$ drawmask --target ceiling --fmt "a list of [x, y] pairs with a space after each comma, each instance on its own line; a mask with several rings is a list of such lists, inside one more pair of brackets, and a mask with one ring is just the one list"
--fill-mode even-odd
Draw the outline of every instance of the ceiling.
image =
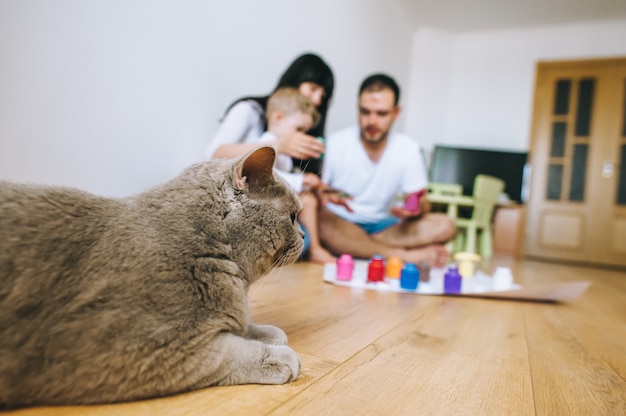
[[415, 29], [426, 27], [452, 32], [480, 31], [571, 23], [626, 19], [626, 0], [400, 0], [408, 15], [411, 22]]

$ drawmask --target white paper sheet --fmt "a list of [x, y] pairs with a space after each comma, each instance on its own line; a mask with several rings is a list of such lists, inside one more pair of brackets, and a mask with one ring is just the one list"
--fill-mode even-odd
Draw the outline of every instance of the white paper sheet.
[[445, 269], [434, 268], [430, 270], [430, 280], [426, 282], [419, 282], [417, 290], [410, 290], [402, 289], [399, 284], [399, 279], [385, 279], [385, 282], [367, 282], [367, 270], [368, 262], [364, 260], [356, 260], [352, 279], [348, 281], [336, 280], [336, 264], [330, 262], [324, 266], [324, 281], [339, 286], [372, 290], [387, 291], [431, 295], [462, 296], [519, 300], [544, 301], [553, 301], [572, 300], [578, 298], [590, 285], [591, 281], [561, 282], [529, 285], [523, 286], [514, 283], [508, 290], [493, 290], [493, 277], [478, 271], [474, 277], [462, 280], [461, 294], [448, 295], [444, 293], [443, 284]]

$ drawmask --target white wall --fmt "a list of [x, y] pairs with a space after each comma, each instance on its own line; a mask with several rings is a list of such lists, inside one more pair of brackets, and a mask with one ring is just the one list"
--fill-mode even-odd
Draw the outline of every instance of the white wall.
[[446, 111], [449, 105], [449, 92], [452, 67], [453, 50], [456, 39], [454, 35], [444, 32], [428, 28], [418, 30], [414, 35], [411, 66], [411, 80], [405, 95], [403, 112], [406, 122], [406, 133], [417, 139], [427, 152], [431, 150], [436, 142], [441, 142], [444, 136]]
[[327, 126], [328, 133], [356, 122], [356, 91], [363, 76], [376, 71], [390, 72], [403, 87], [403, 114], [396, 126], [418, 139], [428, 151], [437, 143], [525, 150], [528, 146], [535, 64], [539, 60], [566, 59], [626, 55], [626, 21], [454, 34], [423, 28], [414, 33], [401, 3], [376, 0], [321, 0], [315, 3], [286, 0], [216, 2], [205, 0], [1, 0], [0, 11], [0, 179], [37, 182], [75, 186], [104, 195], [125, 196], [167, 179], [199, 159], [227, 104], [241, 95], [269, 93], [291, 59], [306, 51], [316, 51], [328, 61], [336, 74], [336, 88]]
[[375, 71], [389, 71], [403, 84], [408, 84], [412, 33], [406, 16], [397, 4], [372, 0], [320, 0], [316, 2], [233, 0], [226, 2], [197, 0], [1, 0], [0, 8], [0, 179], [76, 186], [102, 195], [123, 196], [137, 192], [174, 175], [186, 166], [201, 159], [203, 150], [227, 105], [241, 95], [269, 93], [288, 64], [298, 55], [307, 51], [317, 52], [330, 64], [336, 74], [336, 88], [326, 130], [333, 131], [356, 121], [356, 90], [363, 76]]
[[429, 150], [437, 143], [474, 147], [519, 150], [528, 150], [534, 88], [535, 66], [538, 61], [580, 59], [620, 56], [626, 55], [626, 20], [608, 22], [564, 25], [536, 28], [467, 33], [455, 35], [430, 29], [419, 30], [414, 35], [412, 58], [412, 75], [406, 131], [415, 137]]

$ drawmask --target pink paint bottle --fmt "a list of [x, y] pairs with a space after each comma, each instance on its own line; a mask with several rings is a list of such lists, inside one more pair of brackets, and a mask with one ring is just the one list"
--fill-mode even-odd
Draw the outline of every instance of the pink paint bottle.
[[374, 255], [371, 259], [368, 268], [367, 282], [371, 282], [384, 281], [385, 269], [384, 261], [381, 255]]
[[353, 276], [354, 266], [354, 262], [352, 256], [348, 254], [342, 254], [337, 260], [337, 280], [346, 281], [351, 280]]
[[406, 198], [404, 202], [403, 208], [412, 212], [417, 212], [419, 209], [419, 198], [417, 194], [413, 193], [414, 194], [409, 194]]
[[415, 214], [420, 214], [420, 198], [425, 194], [425, 190], [420, 190], [420, 191], [408, 195], [404, 202], [403, 208]]

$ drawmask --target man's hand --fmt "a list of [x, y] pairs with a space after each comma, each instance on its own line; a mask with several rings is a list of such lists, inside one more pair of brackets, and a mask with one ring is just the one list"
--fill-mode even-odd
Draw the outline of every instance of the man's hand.
[[405, 220], [419, 217], [420, 213], [419, 211], [411, 211], [406, 209], [402, 207], [394, 206], [392, 206], [390, 210], [390, 211], [393, 216], [402, 220]]
[[396, 206], [392, 206], [390, 210], [394, 216], [402, 220], [416, 218], [429, 211], [430, 209], [430, 205], [427, 196], [426, 190], [424, 189], [407, 195], [403, 205], [400, 207]]
[[346, 193], [338, 189], [334, 189], [325, 184], [320, 185], [316, 190], [321, 206], [325, 206], [329, 203], [331, 203], [345, 207], [349, 212], [354, 212], [347, 201], [352, 201], [353, 197]]

